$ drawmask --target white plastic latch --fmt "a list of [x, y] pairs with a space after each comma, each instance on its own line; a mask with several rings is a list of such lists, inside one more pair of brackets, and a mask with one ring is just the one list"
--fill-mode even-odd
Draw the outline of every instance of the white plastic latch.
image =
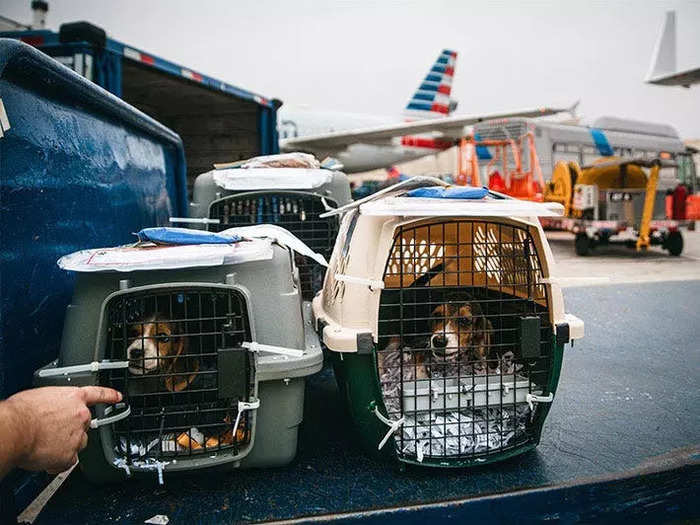
[[572, 314], [566, 313], [564, 316], [566, 322], [569, 326], [569, 339], [572, 341], [578, 339], [584, 338], [584, 321]]
[[238, 401], [238, 410], [234, 424], [233, 428], [232, 433], [235, 438], [242, 413], [248, 410], [255, 410], [260, 407], [260, 402], [259, 398], [249, 402]]
[[264, 352], [292, 357], [303, 357], [305, 352], [302, 350], [270, 345], [262, 344], [255, 342], [244, 342], [240, 345], [252, 352]]
[[379, 290], [384, 289], [385, 286], [383, 280], [376, 280], [336, 273], [335, 278], [337, 281], [368, 286], [371, 290]]
[[533, 402], [544, 403], [549, 403], [553, 401], [553, 394], [551, 393], [546, 396], [542, 396], [534, 394], [528, 393], [526, 397], [526, 401], [529, 406], [531, 411], [534, 410]]
[[375, 405], [373, 411], [377, 418], [388, 426], [389, 426], [389, 429], [383, 438], [378, 445], [378, 450], [381, 450], [391, 436], [402, 426], [405, 421], [405, 417], [395, 421], [389, 419], [385, 417], [381, 414]]

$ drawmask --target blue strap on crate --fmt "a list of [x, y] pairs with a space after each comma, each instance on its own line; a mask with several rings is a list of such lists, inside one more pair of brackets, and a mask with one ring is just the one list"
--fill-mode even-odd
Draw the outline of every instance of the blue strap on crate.
[[223, 235], [212, 232], [201, 231], [183, 228], [161, 227], [143, 229], [136, 234], [140, 242], [152, 242], [158, 244], [185, 245], [208, 244], [228, 244], [240, 242], [242, 238], [238, 235]]
[[417, 197], [445, 199], [456, 199], [479, 200], [487, 196], [489, 192], [487, 188], [483, 187], [482, 188], [466, 186], [467, 187], [451, 187], [447, 188], [441, 187], [427, 187], [415, 189], [406, 193], [405, 197]]

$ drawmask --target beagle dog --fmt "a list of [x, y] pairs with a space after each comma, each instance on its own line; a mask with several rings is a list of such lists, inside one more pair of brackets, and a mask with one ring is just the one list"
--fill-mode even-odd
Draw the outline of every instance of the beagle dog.
[[199, 370], [199, 361], [195, 358], [187, 355], [188, 349], [187, 338], [182, 333], [181, 328], [178, 323], [164, 320], [164, 316], [160, 314], [153, 314], [140, 322], [132, 325], [127, 351], [128, 369], [129, 373], [135, 376], [145, 376], [151, 374], [158, 374], [168, 392], [180, 392], [186, 389], [195, 379]]
[[453, 364], [470, 364], [476, 373], [485, 373], [488, 354], [491, 344], [492, 324], [486, 317], [477, 303], [460, 298], [447, 301], [436, 306], [431, 313], [429, 345], [426, 349], [405, 353], [401, 351], [401, 341], [399, 337], [393, 337], [383, 351], [378, 353], [378, 364], [380, 369], [391, 366], [399, 366], [395, 353], [404, 354], [401, 358], [404, 362], [404, 380], [429, 378], [429, 366]]

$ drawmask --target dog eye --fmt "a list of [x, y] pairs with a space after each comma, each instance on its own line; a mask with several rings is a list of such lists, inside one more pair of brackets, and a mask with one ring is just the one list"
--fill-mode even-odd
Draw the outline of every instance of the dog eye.
[[169, 340], [169, 335], [161, 332], [157, 334], [157, 337], [160, 341], [164, 342], [168, 342]]

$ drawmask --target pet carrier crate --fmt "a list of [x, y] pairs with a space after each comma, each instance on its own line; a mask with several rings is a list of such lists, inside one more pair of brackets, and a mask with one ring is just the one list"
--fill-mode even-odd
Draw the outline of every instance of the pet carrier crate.
[[505, 459], [535, 447], [557, 388], [564, 344], [583, 335], [583, 322], [565, 312], [561, 290], [554, 277], [554, 260], [537, 217], [561, 214], [562, 206], [515, 200], [482, 188], [448, 187], [437, 179], [416, 178], [354, 203], [337, 212], [343, 214], [338, 238], [322, 291], [313, 301], [314, 321], [334, 365], [337, 381], [362, 443], [370, 450], [386, 452], [406, 463], [450, 467], [467, 466]]
[[290, 462], [296, 454], [298, 428], [302, 420], [305, 378], [321, 369], [323, 358], [318, 338], [311, 326], [310, 303], [303, 303], [293, 277], [293, 254], [288, 247], [268, 239], [250, 239], [231, 244], [175, 246], [149, 245], [80, 252], [63, 258], [58, 265], [77, 272], [73, 298], [67, 310], [59, 359], [36, 372], [36, 385], [98, 385], [114, 387], [125, 395], [121, 406], [97, 406], [87, 449], [80, 455], [80, 466], [90, 480], [100, 482], [120, 479], [132, 473], [157, 471], [162, 482], [162, 473], [215, 467], [222, 468], [279, 466]]
[[[344, 205], [352, 201], [349, 182], [343, 173], [327, 169], [289, 168], [253, 168], [249, 169], [225, 167], [202, 174], [195, 181], [190, 216], [210, 220], [206, 227], [211, 231], [219, 231], [232, 227], [265, 223], [278, 225], [286, 228], [315, 251], [329, 257], [334, 245], [338, 228], [338, 217], [321, 218], [320, 215], [329, 209]], [[296, 261], [299, 272], [304, 299], [310, 299], [321, 288], [325, 269], [314, 262], [297, 257]]]

